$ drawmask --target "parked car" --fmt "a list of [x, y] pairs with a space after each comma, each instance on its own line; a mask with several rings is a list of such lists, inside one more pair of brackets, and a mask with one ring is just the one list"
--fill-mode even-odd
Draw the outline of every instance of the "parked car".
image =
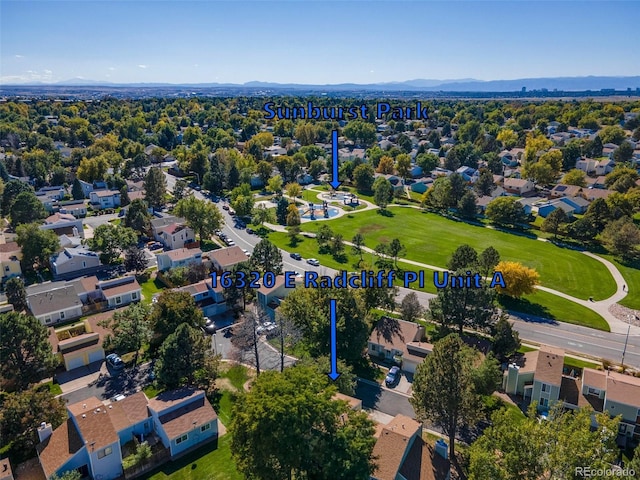
[[234, 210], [230, 208], [229, 209], [228, 211], [231, 216], [235, 216], [236, 214], [235, 210]]
[[248, 234], [253, 234], [256, 232], [253, 229], [249, 228], [247, 228], [246, 231]]
[[229, 206], [226, 204], [225, 204], [222, 206], [223, 210], [229, 210]]
[[235, 246], [235, 241], [229, 238], [225, 238], [225, 243], [229, 246]]
[[291, 252], [290, 257], [296, 260], [302, 260], [302, 258], [300, 254], [298, 253], [292, 253]]
[[319, 266], [320, 264], [319, 260], [318, 260], [314, 258], [311, 258], [307, 260], [307, 263], [313, 266]]
[[123, 369], [125, 365], [121, 358], [116, 354], [112, 353], [106, 356], [106, 360], [107, 364], [113, 368], [115, 370], [119, 370]]
[[385, 379], [385, 383], [387, 387], [391, 387], [395, 386], [399, 382], [401, 375], [400, 368], [397, 366], [393, 366], [389, 371]]
[[210, 335], [215, 334], [217, 330], [213, 321], [209, 318], [205, 317], [205, 325], [203, 328], [205, 333], [209, 334]]

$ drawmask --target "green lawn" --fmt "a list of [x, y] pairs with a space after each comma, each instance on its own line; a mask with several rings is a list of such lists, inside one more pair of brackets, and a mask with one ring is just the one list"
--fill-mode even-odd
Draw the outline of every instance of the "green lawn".
[[154, 278], [149, 278], [148, 280], [140, 284], [142, 292], [143, 298], [144, 303], [150, 304], [152, 302], [152, 298], [154, 294], [159, 293], [163, 290], [163, 286], [161, 282]]
[[[557, 247], [547, 242], [476, 226], [413, 209], [395, 207], [390, 209], [391, 216], [384, 216], [376, 210], [346, 215], [330, 222], [331, 229], [350, 240], [357, 231], [364, 235], [367, 246], [372, 248], [381, 242], [399, 238], [407, 248], [405, 258], [443, 267], [453, 252], [459, 245], [467, 243], [479, 251], [491, 246], [498, 250], [503, 260], [519, 261], [538, 271], [543, 285], [566, 293], [576, 297], [586, 299], [591, 296], [598, 300], [607, 298], [615, 292], [615, 283], [604, 265], [575, 251]], [[313, 223], [302, 224], [302, 230], [316, 232], [321, 222]]]
[[582, 369], [585, 368], [589, 368], [596, 369], [602, 365], [592, 362], [585, 360], [568, 357], [565, 356], [564, 365], [571, 368], [578, 368]]
[[569, 323], [585, 326], [604, 331], [610, 331], [608, 323], [598, 314], [587, 308], [558, 296], [539, 290], [536, 293], [524, 296], [518, 300], [507, 297], [499, 297], [499, 300], [503, 307], [515, 312], [519, 312]]
[[170, 462], [142, 478], [152, 480], [170, 479], [175, 480], [240, 480], [244, 478], [237, 470], [231, 455], [231, 434], [226, 434], [216, 441], [201, 448], [174, 462]]
[[247, 372], [247, 368], [242, 365], [232, 365], [225, 372], [221, 372], [220, 376], [223, 378], [227, 378], [234, 387], [240, 391], [243, 391], [245, 384], [249, 378]]
[[47, 386], [51, 394], [55, 395], [59, 395], [63, 393], [59, 384], [55, 383], [52, 382], [54, 381], [50, 381], [45, 383]]
[[624, 277], [629, 292], [626, 297], [622, 299], [619, 303], [624, 306], [634, 309], [640, 309], [640, 264], [636, 263], [627, 265], [620, 263], [620, 261], [611, 255], [600, 255], [604, 258], [612, 262], [618, 269]]

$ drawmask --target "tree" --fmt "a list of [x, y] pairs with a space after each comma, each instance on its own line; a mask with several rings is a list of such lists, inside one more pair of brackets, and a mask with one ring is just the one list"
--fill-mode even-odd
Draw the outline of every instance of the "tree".
[[145, 195], [145, 199], [148, 205], [152, 207], [154, 210], [159, 208], [165, 204], [166, 184], [166, 180], [161, 169], [157, 167], [151, 167], [149, 170], [145, 178], [144, 185]]
[[376, 140], [376, 128], [373, 124], [360, 120], [355, 120], [347, 123], [342, 133], [349, 139], [362, 146], [367, 147], [371, 146]]
[[400, 306], [400, 310], [403, 320], [412, 322], [416, 319], [421, 317], [424, 313], [424, 309], [420, 303], [417, 296], [416, 292], [411, 292], [403, 298]]
[[394, 170], [394, 161], [392, 157], [385, 155], [380, 160], [377, 167], [376, 172], [382, 174], [393, 174]]
[[389, 202], [393, 197], [393, 188], [390, 183], [387, 179], [383, 177], [379, 177], [374, 183], [373, 187], [374, 189], [374, 200], [375, 204], [379, 206], [382, 210], [386, 209]]
[[448, 177], [438, 177], [433, 183], [432, 187], [426, 191], [423, 197], [423, 203], [426, 207], [440, 211], [446, 211], [451, 204], [452, 192], [451, 183]]
[[299, 226], [301, 222], [300, 213], [296, 205], [294, 204], [289, 204], [286, 222], [287, 226], [293, 227], [295, 226]]
[[25, 286], [23, 280], [19, 277], [12, 277], [7, 280], [5, 284], [5, 293], [8, 301], [14, 308], [18, 312], [25, 310], [27, 307]]
[[411, 157], [407, 154], [400, 154], [396, 159], [396, 169], [399, 176], [405, 180], [410, 177]]
[[478, 397], [474, 389], [473, 374], [473, 362], [476, 355], [472, 349], [464, 344], [458, 335], [452, 334], [435, 343], [432, 353], [417, 367], [413, 385], [413, 394], [410, 401], [416, 412], [417, 417], [422, 420], [428, 420], [439, 426], [449, 438], [449, 458], [455, 459], [455, 448], [456, 434], [461, 425], [472, 426], [478, 419], [478, 411], [477, 407]]
[[478, 268], [480, 272], [484, 277], [488, 277], [494, 270], [496, 266], [500, 260], [500, 254], [495, 248], [490, 246], [481, 252], [478, 258]]
[[15, 383], [17, 389], [23, 389], [28, 385], [36, 382], [50, 374], [57, 363], [56, 359], [53, 355], [48, 339], [48, 330], [35, 317], [17, 312], [10, 312], [0, 315], [0, 359], [0, 372], [3, 378]]
[[321, 288], [305, 288], [292, 291], [282, 303], [280, 307], [281, 315], [290, 320], [300, 331], [303, 337], [301, 342], [308, 350], [311, 356], [330, 355], [330, 347], [328, 334], [330, 321], [329, 300], [336, 299], [337, 355], [348, 364], [352, 365], [360, 361], [362, 352], [366, 346], [369, 335], [369, 328], [367, 320], [368, 310], [365, 306], [363, 300], [351, 289]]
[[397, 261], [399, 256], [403, 254], [406, 250], [405, 246], [402, 244], [398, 238], [394, 238], [389, 244], [388, 249], [388, 254], [394, 259], [394, 265], [397, 269]]
[[453, 253], [447, 264], [447, 268], [452, 271], [459, 270], [463, 270], [473, 268], [478, 264], [478, 256], [476, 251], [472, 247], [467, 244], [462, 244]]
[[210, 238], [216, 230], [220, 229], [224, 222], [222, 214], [215, 204], [205, 200], [201, 200], [193, 196], [188, 196], [177, 203], [174, 209], [175, 214], [184, 218], [189, 226], [198, 233], [200, 241]]
[[12, 439], [11, 447], [14, 452], [26, 453], [32, 452], [39, 441], [37, 430], [42, 422], [50, 423], [54, 430], [66, 420], [66, 414], [65, 401], [61, 398], [55, 398], [46, 386], [40, 386], [30, 389], [5, 395], [3, 399], [2, 410], [0, 414], [0, 435], [3, 439]]
[[134, 245], [129, 247], [125, 252], [124, 267], [129, 271], [133, 271], [137, 273], [143, 272], [147, 267], [147, 259], [145, 254], [143, 250]]
[[151, 325], [153, 326], [153, 336], [151, 341], [152, 345], [156, 347], [163, 343], [167, 336], [176, 330], [178, 326], [184, 323], [197, 329], [204, 326], [204, 322], [202, 312], [198, 307], [189, 292], [165, 290], [159, 295], [158, 300], [153, 306], [150, 318]]
[[[317, 180], [320, 174], [325, 170], [326, 166], [324, 160], [313, 160], [310, 164], [307, 173], [312, 176], [314, 180]], [[354, 172], [354, 179], [355, 177], [355, 170]]]
[[506, 285], [504, 289], [501, 285], [496, 285], [496, 290], [500, 293], [519, 299], [522, 295], [530, 294], [535, 292], [535, 287], [539, 282], [539, 275], [536, 270], [525, 266], [518, 262], [502, 261], [496, 267], [496, 272], [501, 272], [503, 278]]
[[516, 145], [518, 141], [518, 137], [517, 133], [512, 130], [508, 128], [503, 128], [505, 129], [501, 129], [497, 136], [497, 140], [503, 144], [506, 149], [511, 149]]
[[422, 153], [416, 156], [416, 164], [420, 166], [425, 174], [428, 174], [434, 170], [440, 165], [440, 160], [438, 156], [431, 153]]
[[86, 241], [91, 250], [101, 252], [100, 257], [101, 261], [105, 264], [111, 264], [115, 262], [123, 251], [132, 246], [137, 245], [137, 235], [135, 231], [127, 227], [118, 227], [110, 223], [106, 223], [98, 226], [94, 231], [94, 237]]
[[486, 169], [481, 169], [480, 175], [474, 184], [473, 187], [478, 196], [486, 196], [490, 195], [496, 187], [493, 176], [492, 172]]
[[364, 242], [364, 237], [361, 233], [356, 233], [351, 241], [352, 245], [352, 253], [359, 256], [359, 264], [363, 262]]
[[268, 182], [268, 190], [276, 194], [280, 194], [282, 191], [283, 184], [283, 180], [281, 176], [280, 175], [276, 175], [272, 177], [271, 177]]
[[[365, 413], [351, 410], [346, 402], [334, 400], [335, 387], [329, 384], [328, 377], [307, 366], [296, 366], [280, 372], [266, 371], [255, 380], [250, 391], [239, 398], [235, 404], [230, 430], [232, 437], [231, 451], [239, 471], [248, 478], [276, 479], [309, 478], [320, 480], [345, 480], [369, 478], [374, 470], [374, 460], [370, 457], [375, 443], [373, 423]], [[312, 445], [313, 455], [307, 454]]]
[[261, 160], [256, 166], [256, 173], [260, 179], [263, 185], [266, 186], [272, 173], [273, 169], [272, 165], [268, 162]]
[[525, 222], [526, 220], [526, 215], [524, 211], [524, 207], [513, 197], [498, 197], [489, 203], [486, 208], [485, 214], [492, 222], [504, 225], [509, 225], [516, 226]]
[[2, 194], [2, 215], [7, 216], [10, 214], [11, 208], [16, 198], [20, 193], [25, 192], [33, 192], [29, 185], [19, 180], [9, 180], [4, 186], [4, 190]]
[[[453, 287], [449, 282], [444, 288], [438, 288], [437, 297], [430, 301], [430, 315], [432, 319], [439, 322], [442, 326], [457, 328], [458, 332], [462, 333], [464, 328], [472, 328], [480, 330], [485, 330], [493, 325], [497, 319], [498, 313], [495, 304], [494, 290], [490, 288], [473, 286]], [[452, 273], [453, 275], [465, 277], [466, 269]], [[452, 275], [444, 273], [440, 275]]]
[[603, 144], [612, 143], [619, 145], [625, 140], [626, 136], [625, 132], [620, 126], [616, 125], [612, 125], [610, 126], [605, 126], [598, 134]]
[[296, 182], [290, 182], [292, 183], [288, 183], [285, 187], [285, 191], [289, 197], [294, 199], [294, 200], [302, 194], [302, 187]]
[[285, 225], [288, 212], [289, 202], [285, 197], [280, 197], [276, 204], [276, 218], [277, 222], [281, 225]]
[[331, 240], [334, 234], [331, 228], [326, 224], [322, 224], [318, 229], [316, 236], [316, 240], [318, 244], [320, 253], [324, 253], [323, 252], [326, 246]]
[[134, 199], [127, 208], [127, 211], [123, 223], [124, 226], [132, 229], [141, 234], [147, 233], [149, 229], [151, 216], [148, 211], [147, 203], [141, 199]]
[[556, 239], [559, 232], [560, 232], [564, 224], [568, 223], [569, 219], [565, 211], [561, 208], [556, 208], [545, 218], [541, 226], [542, 231], [552, 233]]
[[353, 177], [356, 188], [359, 192], [370, 192], [374, 181], [374, 170], [372, 166], [368, 163], [364, 163], [357, 166], [353, 171]]
[[50, 476], [48, 480], [82, 480], [82, 476], [80, 472], [77, 470], [69, 470], [60, 475], [52, 474], [54, 475]]
[[32, 191], [24, 191], [17, 195], [11, 207], [10, 211], [11, 221], [14, 226], [35, 222], [44, 218], [47, 216], [44, 206]]
[[22, 257], [21, 264], [24, 271], [32, 271], [36, 268], [46, 268], [49, 263], [49, 258], [60, 249], [59, 239], [53, 230], [44, 230], [40, 229], [38, 224], [33, 223], [18, 226], [16, 230], [17, 236], [16, 240], [22, 251]]
[[125, 310], [121, 310], [114, 313], [112, 317], [107, 319], [99, 324], [112, 332], [107, 334], [104, 340], [104, 348], [107, 350], [114, 350], [122, 354], [131, 352], [135, 352], [134, 365], [137, 365], [138, 357], [141, 347], [151, 339], [152, 330], [150, 320], [150, 308], [146, 303], [139, 302], [128, 306]]
[[525, 164], [522, 174], [528, 179], [539, 185], [547, 185], [552, 183], [556, 177], [556, 173], [551, 166], [541, 161], [538, 162]]
[[177, 179], [173, 189], [173, 196], [175, 201], [179, 201], [187, 195], [188, 182], [184, 179]]
[[196, 380], [196, 372], [204, 368], [206, 359], [210, 348], [208, 341], [199, 329], [194, 328], [188, 324], [182, 323], [164, 340], [159, 350], [155, 368], [158, 381], [169, 389], [175, 388], [182, 385], [194, 385]]
[[633, 158], [634, 150], [630, 142], [624, 140], [620, 145], [613, 153], [613, 159], [616, 163], [620, 164], [624, 164], [628, 162]]
[[264, 223], [271, 223], [274, 221], [274, 217], [273, 212], [265, 207], [264, 203], [253, 209], [252, 223], [256, 225], [261, 225]]
[[344, 248], [343, 237], [341, 234], [335, 234], [330, 243], [330, 249], [332, 254], [334, 258], [338, 258], [342, 256], [344, 252]]
[[603, 243], [609, 251], [627, 261], [633, 259], [637, 256], [637, 247], [640, 243], [640, 231], [629, 217], [625, 216], [617, 220], [610, 222], [604, 229], [601, 235], [601, 239]]
[[564, 184], [569, 185], [573, 185], [582, 187], [586, 186], [586, 180], [585, 182], [586, 174], [582, 170], [572, 169], [566, 173], [563, 177], [561, 181]]
[[276, 246], [264, 237], [255, 247], [251, 255], [249, 262], [252, 267], [261, 271], [262, 272], [272, 272], [277, 275], [282, 273], [283, 264], [282, 261], [282, 256], [277, 246]]
[[477, 207], [477, 198], [473, 191], [469, 190], [464, 194], [460, 200], [457, 205], [457, 210], [460, 216], [466, 218], [472, 219], [476, 216], [478, 208]]
[[72, 188], [72, 192], [71, 192], [73, 200], [81, 200], [85, 198], [84, 191], [80, 182], [78, 178], [76, 178], [73, 183]]
[[80, 162], [76, 172], [77, 177], [82, 180], [90, 183], [94, 181], [103, 179], [109, 167], [109, 163], [104, 155], [100, 155], [92, 158], [83, 158]]
[[243, 322], [234, 327], [234, 335], [231, 341], [234, 350], [233, 357], [241, 363], [250, 363], [255, 367], [257, 375], [261, 374], [260, 362], [259, 335], [257, 332], [257, 326], [262, 324], [268, 320], [268, 317], [263, 309], [257, 308], [246, 313], [245, 318]]
[[611, 418], [607, 412], [594, 414], [596, 429], [592, 428], [592, 408], [583, 408], [569, 412], [563, 410], [560, 403], [550, 410], [547, 421], [539, 421], [536, 412], [535, 404], [531, 405], [527, 416], [514, 422], [512, 413], [505, 409], [498, 410], [492, 417], [491, 425], [477, 441], [473, 443], [469, 451], [469, 478], [475, 480], [517, 479], [526, 480], [537, 480], [543, 478], [581, 478], [580, 474], [576, 473], [578, 468], [600, 470], [610, 468], [619, 452], [615, 442], [618, 430], [620, 418]]
[[255, 201], [249, 185], [250, 184], [244, 183], [233, 189], [231, 193], [231, 205], [238, 216], [246, 216], [250, 215], [253, 209]]
[[493, 340], [492, 350], [496, 356], [500, 361], [504, 361], [513, 355], [520, 347], [520, 339], [517, 331], [513, 329], [513, 324], [508, 321], [507, 315], [502, 314], [494, 326], [492, 334], [493, 336], [492, 340]]

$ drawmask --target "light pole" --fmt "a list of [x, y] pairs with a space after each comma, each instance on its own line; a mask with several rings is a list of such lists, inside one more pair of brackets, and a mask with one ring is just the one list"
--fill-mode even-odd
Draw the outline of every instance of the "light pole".
[[212, 347], [214, 351], [215, 355], [217, 355], [216, 335], [216, 333], [213, 333], [212, 336]]
[[[626, 336], [625, 343], [622, 355], [621, 364], [624, 368], [624, 359], [626, 351], [629, 336], [631, 324], [631, 319], [632, 315], [628, 315], [628, 330]], [[634, 314], [633, 316], [634, 320], [636, 318]]]

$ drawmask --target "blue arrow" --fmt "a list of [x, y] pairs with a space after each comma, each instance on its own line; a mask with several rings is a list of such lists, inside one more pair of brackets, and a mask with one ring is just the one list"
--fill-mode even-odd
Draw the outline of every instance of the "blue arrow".
[[340, 185], [338, 170], [339, 168], [338, 157], [338, 131], [333, 129], [332, 134], [332, 179], [329, 183], [335, 191]]
[[334, 381], [338, 379], [341, 374], [337, 372], [337, 351], [336, 345], [337, 341], [336, 334], [336, 299], [330, 299], [330, 336], [331, 356], [330, 360], [331, 364], [331, 370], [328, 376]]

